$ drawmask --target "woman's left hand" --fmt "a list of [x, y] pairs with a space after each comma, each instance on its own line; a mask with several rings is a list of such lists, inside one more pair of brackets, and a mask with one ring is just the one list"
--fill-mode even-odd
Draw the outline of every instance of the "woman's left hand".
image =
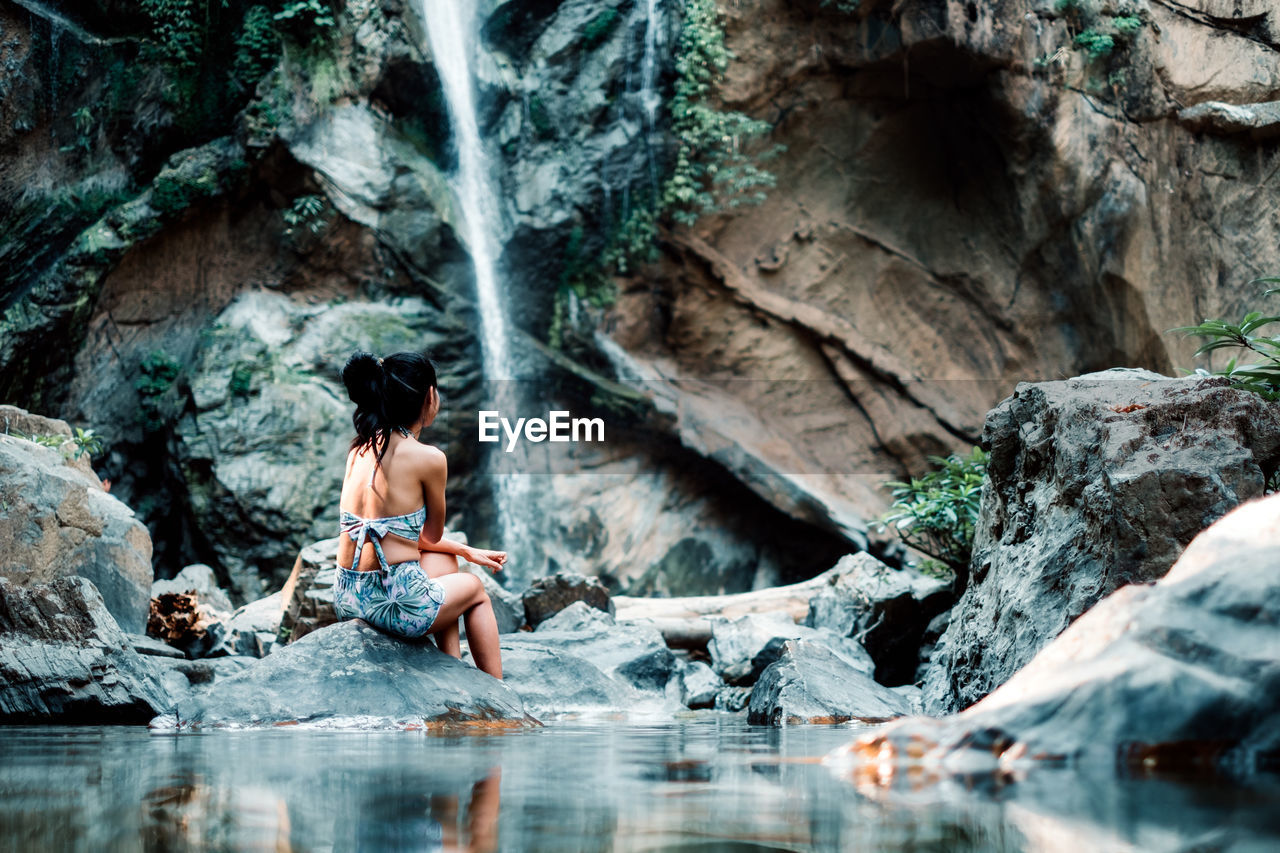
[[468, 548], [464, 557], [468, 562], [487, 567], [496, 572], [501, 571], [507, 558], [507, 552], [474, 548]]

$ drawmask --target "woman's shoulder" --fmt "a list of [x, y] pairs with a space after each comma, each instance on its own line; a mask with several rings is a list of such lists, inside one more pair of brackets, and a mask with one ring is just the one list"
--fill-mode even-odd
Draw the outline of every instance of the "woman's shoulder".
[[410, 451], [411, 456], [420, 464], [428, 468], [434, 468], [447, 465], [447, 460], [443, 451], [433, 445], [415, 441], [411, 443], [406, 442], [406, 446]]

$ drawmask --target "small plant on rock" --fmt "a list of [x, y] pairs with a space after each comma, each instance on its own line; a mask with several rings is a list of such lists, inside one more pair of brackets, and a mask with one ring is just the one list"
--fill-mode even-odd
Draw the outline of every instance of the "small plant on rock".
[[[1207, 339], [1194, 353], [1195, 358], [1222, 349], [1236, 349], [1255, 354], [1257, 358], [1243, 365], [1239, 361], [1239, 355], [1231, 357], [1222, 368], [1216, 370], [1196, 369], [1194, 373], [1202, 375], [1222, 375], [1232, 379], [1234, 387], [1254, 392], [1270, 401], [1280, 400], [1280, 334], [1263, 334], [1262, 329], [1280, 322], [1280, 316], [1272, 316], [1256, 310], [1248, 312], [1237, 324], [1218, 319], [1207, 319], [1198, 325], [1179, 327], [1168, 331], [1183, 334], [1188, 337], [1199, 337]], [[1263, 278], [1257, 282], [1280, 285], [1280, 278]], [[1280, 293], [1280, 287], [1267, 289], [1264, 296]]]
[[944, 566], [962, 576], [967, 571], [979, 510], [982, 487], [989, 455], [979, 448], [974, 448], [968, 456], [929, 457], [936, 469], [908, 482], [892, 481], [884, 484], [892, 489], [894, 503], [881, 521], [881, 529], [892, 528], [906, 544], [936, 559], [942, 565], [925, 566], [936, 570]]

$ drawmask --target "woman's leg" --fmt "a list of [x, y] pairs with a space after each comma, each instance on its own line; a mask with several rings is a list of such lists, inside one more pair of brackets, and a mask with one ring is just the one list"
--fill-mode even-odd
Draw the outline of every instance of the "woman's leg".
[[[424, 572], [434, 580], [449, 574], [456, 574], [458, 570], [457, 558], [453, 555], [436, 552], [420, 552], [420, 565]], [[437, 645], [444, 652], [456, 658], [460, 658], [461, 652], [458, 622], [456, 617], [444, 623], [438, 615], [435, 623], [442, 627], [434, 634]]]
[[469, 645], [476, 667], [498, 679], [502, 678], [501, 659], [497, 624], [492, 605], [480, 579], [470, 574], [446, 574], [437, 580], [445, 589], [445, 602], [441, 607], [434, 624], [439, 625], [443, 631], [452, 623], [456, 627], [456, 621], [460, 616], [464, 616]]

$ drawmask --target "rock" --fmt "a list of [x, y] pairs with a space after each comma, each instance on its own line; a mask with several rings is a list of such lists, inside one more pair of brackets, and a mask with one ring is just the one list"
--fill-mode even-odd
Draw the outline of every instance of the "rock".
[[681, 691], [681, 701], [691, 709], [714, 707], [718, 695], [725, 685], [722, 679], [703, 661], [687, 661], [682, 663], [679, 674]]
[[572, 573], [563, 572], [555, 575], [538, 579], [523, 594], [526, 619], [529, 625], [536, 629], [541, 622], [576, 601], [582, 601], [591, 606], [612, 615], [614, 611], [608, 592], [599, 580]]
[[804, 640], [789, 640], [783, 646], [779, 658], [765, 669], [750, 694], [748, 720], [753, 724], [844, 723], [854, 719], [866, 722], [878, 722], [911, 713], [910, 700], [891, 689], [879, 685], [866, 673], [851, 666], [842, 658], [820, 644]]
[[749, 613], [733, 619], [712, 619], [712, 639], [708, 645], [713, 670], [730, 685], [744, 686], [753, 684], [765, 669], [781, 656], [785, 642], [795, 639], [804, 639], [827, 646], [852, 668], [870, 675], [876, 669], [873, 660], [857, 641], [827, 630], [798, 625], [772, 614]]
[[153, 581], [150, 597], [156, 598], [165, 593], [173, 593], [194, 594], [200, 604], [205, 605], [218, 613], [229, 614], [235, 609], [228, 595], [220, 588], [215, 574], [212, 568], [203, 564], [194, 564], [183, 568], [173, 579]]
[[17, 585], [36, 585], [73, 573], [92, 580], [112, 616], [124, 630], [141, 634], [145, 626], [152, 579], [150, 536], [128, 508], [103, 490], [100, 480], [65, 464], [61, 452], [10, 436], [0, 436], [0, 528], [0, 573]]
[[333, 586], [336, 581], [336, 557], [339, 538], [335, 537], [305, 546], [298, 554], [293, 568], [280, 593], [284, 604], [277, 642], [283, 644], [294, 641], [322, 627], [335, 623], [337, 619], [333, 609]]
[[158, 657], [185, 660], [185, 656], [182, 651], [156, 638], [139, 634], [126, 634], [126, 639], [132, 649], [140, 654]]
[[31, 413], [19, 407], [10, 405], [0, 405], [0, 434], [22, 437], [57, 435], [70, 439], [73, 433], [69, 425], [62, 420]]
[[1249, 773], [1273, 764], [1280, 740], [1280, 573], [1280, 495], [1244, 504], [1194, 539], [1167, 575], [1151, 584], [1126, 585], [1084, 614], [1000, 688], [964, 712], [941, 720], [903, 720], [854, 744], [851, 757], [902, 770], [920, 764], [953, 772], [997, 771], [1005, 779], [1009, 768], [1041, 760], [1091, 762], [1108, 769], [1121, 767], [1135, 773]]
[[472, 722], [524, 725], [526, 715], [518, 697], [501, 682], [440, 651], [431, 643], [409, 643], [381, 633], [355, 619], [320, 629], [258, 661], [230, 677], [216, 679], [210, 690], [180, 701], [176, 708], [179, 728], [236, 727], [298, 723], [357, 724], [368, 727], [416, 728], [435, 723]]
[[269, 653], [275, 644], [283, 614], [282, 592], [277, 592], [238, 608], [227, 621], [227, 637], [225, 646], [231, 654], [262, 657]]
[[1124, 584], [1160, 579], [1195, 535], [1239, 503], [1262, 493], [1265, 474], [1280, 465], [1280, 408], [1254, 394], [1229, 387], [1229, 380], [1222, 377], [1170, 379], [1143, 371], [1110, 371], [1057, 382], [1024, 384], [989, 414], [982, 440], [991, 457], [976, 531], [968, 586], [952, 614], [941, 651], [924, 684], [927, 713], [964, 709], [1004, 682], [1086, 610]]
[[922, 637], [915, 677], [912, 683], [922, 683], [925, 679], [935, 654], [940, 656], [943, 646], [942, 637], [950, 622], [951, 610], [942, 612], [931, 620]]
[[566, 631], [541, 631], [512, 635], [503, 639], [503, 649], [525, 646], [551, 649], [575, 655], [589, 662], [604, 674], [635, 690], [662, 693], [668, 683], [678, 672], [677, 660], [657, 631], [643, 626], [599, 624], [584, 630]]
[[890, 685], [914, 682], [923, 636], [930, 621], [955, 602], [950, 582], [926, 576], [912, 568], [893, 569], [865, 552], [842, 557], [829, 577], [830, 584], [811, 598], [805, 625], [828, 629], [840, 635], [858, 638], [876, 662], [875, 677], [879, 682]]
[[1196, 131], [1225, 135], [1230, 135], [1248, 132], [1255, 139], [1266, 139], [1280, 135], [1280, 101], [1250, 104], [1232, 104], [1213, 101], [1208, 101], [1180, 110], [1177, 115], [1179, 122]]
[[753, 691], [753, 687], [743, 687], [724, 685], [717, 692], [713, 706], [715, 710], [731, 713], [738, 713], [747, 709]]
[[169, 709], [168, 697], [150, 661], [157, 659], [140, 657], [112, 617], [91, 581], [79, 576], [60, 578], [47, 584], [20, 585], [0, 575], [0, 723], [140, 724]]
[[608, 676], [586, 659], [553, 646], [546, 646], [516, 641], [520, 635], [504, 635], [501, 645], [505, 684], [519, 696], [530, 713], [540, 718], [566, 714], [598, 712], [625, 713], [635, 703], [635, 692], [624, 683]]
[[582, 601], [575, 601], [539, 624], [535, 633], [590, 631], [614, 625], [616, 620], [610, 613], [595, 608]]

